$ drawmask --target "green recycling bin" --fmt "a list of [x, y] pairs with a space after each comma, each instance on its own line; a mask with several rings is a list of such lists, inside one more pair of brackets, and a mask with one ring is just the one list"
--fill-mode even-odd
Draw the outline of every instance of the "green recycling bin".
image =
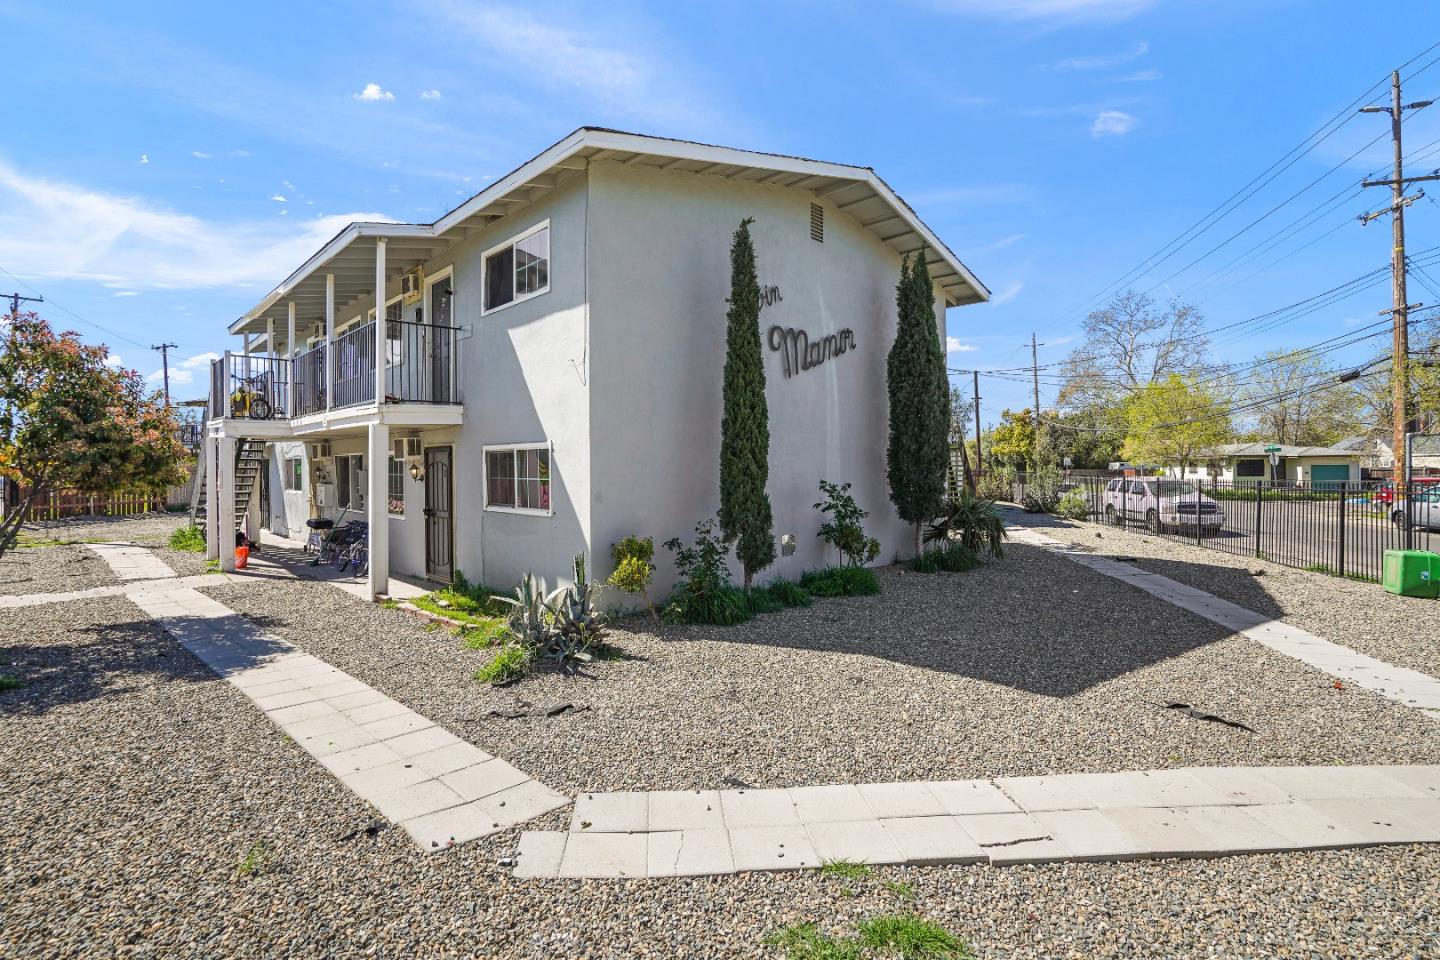
[[1393, 594], [1410, 597], [1433, 598], [1440, 597], [1440, 554], [1425, 551], [1407, 550], [1389, 550], [1384, 553], [1382, 581], [1385, 590]]

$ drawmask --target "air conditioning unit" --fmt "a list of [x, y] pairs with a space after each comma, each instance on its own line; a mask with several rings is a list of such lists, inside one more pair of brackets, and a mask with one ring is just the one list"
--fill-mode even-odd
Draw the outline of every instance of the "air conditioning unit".
[[401, 291], [403, 303], [411, 304], [420, 300], [423, 293], [423, 268], [417, 267], [401, 275]]
[[392, 456], [398, 460], [406, 460], [420, 457], [422, 453], [420, 436], [401, 436], [392, 439]]
[[313, 460], [329, 459], [332, 457], [331, 444], [327, 441], [317, 441], [307, 443], [307, 450], [309, 458]]

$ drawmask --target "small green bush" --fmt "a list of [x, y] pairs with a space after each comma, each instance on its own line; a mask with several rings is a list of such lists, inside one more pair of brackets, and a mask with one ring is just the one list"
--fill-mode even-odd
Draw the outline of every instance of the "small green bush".
[[861, 566], [874, 560], [879, 555], [880, 547], [878, 540], [865, 534], [861, 522], [870, 514], [858, 507], [850, 493], [851, 483], [838, 484], [822, 479], [819, 483], [819, 488], [825, 499], [812, 505], [827, 517], [817, 535], [838, 550], [844, 566]]
[[1077, 488], [1065, 492], [1056, 503], [1054, 513], [1062, 517], [1073, 520], [1086, 520], [1090, 514], [1089, 504], [1085, 492], [1081, 489]]
[[469, 649], [482, 649], [510, 644], [515, 638], [506, 621], [498, 619], [487, 623], [479, 624], [463, 629], [463, 646]]
[[686, 545], [676, 536], [663, 545], [675, 554], [676, 567], [682, 578], [666, 605], [665, 618], [672, 621], [716, 625], [733, 625], [750, 619], [750, 602], [743, 592], [732, 587], [727, 561], [731, 547], [720, 534], [716, 520], [705, 520], [695, 526], [695, 543]]
[[1050, 512], [1054, 510], [1061, 496], [1060, 487], [1064, 479], [1059, 468], [1051, 465], [1035, 468], [1028, 477], [1022, 505], [1027, 512]]
[[741, 592], [745, 599], [747, 612], [752, 616], [774, 613], [784, 609], [785, 605], [772, 595], [767, 589], [759, 588], [753, 588], [749, 593]]
[[729, 585], [693, 590], [690, 583], [682, 583], [671, 596], [664, 617], [672, 622], [728, 626], [748, 621], [752, 616], [750, 604], [744, 592]]
[[813, 923], [802, 923], [779, 929], [766, 937], [766, 943], [784, 949], [786, 960], [862, 960], [861, 944], [852, 938], [837, 939], [821, 932]]
[[865, 567], [839, 566], [808, 572], [801, 576], [800, 585], [812, 595], [824, 597], [876, 595], [881, 592], [878, 580], [872, 571]]
[[770, 596], [783, 607], [807, 607], [811, 605], [813, 600], [809, 591], [794, 582], [776, 578], [767, 585], [765, 589]]
[[888, 951], [887, 955], [897, 956], [903, 960], [924, 960], [944, 958], [964, 960], [973, 956], [965, 942], [938, 925], [913, 914], [876, 915], [857, 926], [860, 942], [873, 949]]
[[910, 568], [916, 572], [925, 573], [948, 572], [965, 572], [974, 569], [980, 564], [975, 553], [958, 541], [951, 541], [943, 545], [925, 550], [920, 556], [910, 561]]
[[169, 541], [170, 548], [178, 551], [197, 552], [204, 552], [206, 548], [204, 532], [199, 526], [191, 524], [177, 529], [171, 535]]
[[23, 687], [25, 686], [24, 681], [17, 677], [6, 674], [0, 674], [0, 691], [6, 691]]
[[474, 674], [474, 679], [480, 682], [494, 684], [516, 679], [524, 675], [531, 665], [532, 652], [519, 644], [509, 644], [502, 647], [493, 659]]

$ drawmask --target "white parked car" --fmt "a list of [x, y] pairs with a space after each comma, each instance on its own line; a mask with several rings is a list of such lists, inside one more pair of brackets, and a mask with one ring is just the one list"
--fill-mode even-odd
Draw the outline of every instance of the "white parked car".
[[1194, 482], [1156, 477], [1115, 478], [1107, 484], [1103, 498], [1103, 510], [1107, 521], [1114, 524], [1125, 522], [1142, 523], [1153, 533], [1172, 527], [1189, 528], [1193, 532], [1198, 524], [1201, 533], [1216, 533], [1223, 526], [1225, 517], [1220, 504], [1197, 490]]
[[1399, 530], [1405, 529], [1407, 518], [1413, 528], [1440, 531], [1440, 490], [1427, 490], [1410, 498], [1408, 509], [1403, 503], [1392, 511], [1391, 520]]

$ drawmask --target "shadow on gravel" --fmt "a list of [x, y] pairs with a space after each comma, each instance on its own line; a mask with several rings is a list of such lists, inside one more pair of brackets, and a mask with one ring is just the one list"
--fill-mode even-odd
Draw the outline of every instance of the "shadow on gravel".
[[[1042, 695], [1066, 697], [1229, 637], [1233, 632], [1140, 590], [1039, 548], [1013, 543], [1005, 547], [1005, 560], [962, 574], [914, 574], [893, 566], [880, 571], [883, 593], [876, 597], [817, 601], [812, 607], [761, 617], [732, 628], [681, 626], [665, 628], [665, 638], [678, 641], [720, 641], [856, 654], [972, 678]], [[1274, 603], [1261, 594], [1252, 608], [1267, 616], [1279, 616]]]
[[272, 656], [293, 651], [293, 647], [270, 634], [249, 635], [238, 649], [225, 641], [226, 632], [277, 626], [275, 618], [246, 618], [235, 615], [215, 619], [177, 618], [172, 621], [176, 634], [204, 643], [215, 668], [198, 658], [151, 619], [78, 627], [69, 632], [65, 643], [0, 645], [0, 663], [8, 665], [5, 671], [22, 679], [24, 686], [0, 692], [0, 714], [40, 716], [56, 708], [129, 693], [165, 682], [220, 682], [217, 669], [236, 670], [259, 665]]

